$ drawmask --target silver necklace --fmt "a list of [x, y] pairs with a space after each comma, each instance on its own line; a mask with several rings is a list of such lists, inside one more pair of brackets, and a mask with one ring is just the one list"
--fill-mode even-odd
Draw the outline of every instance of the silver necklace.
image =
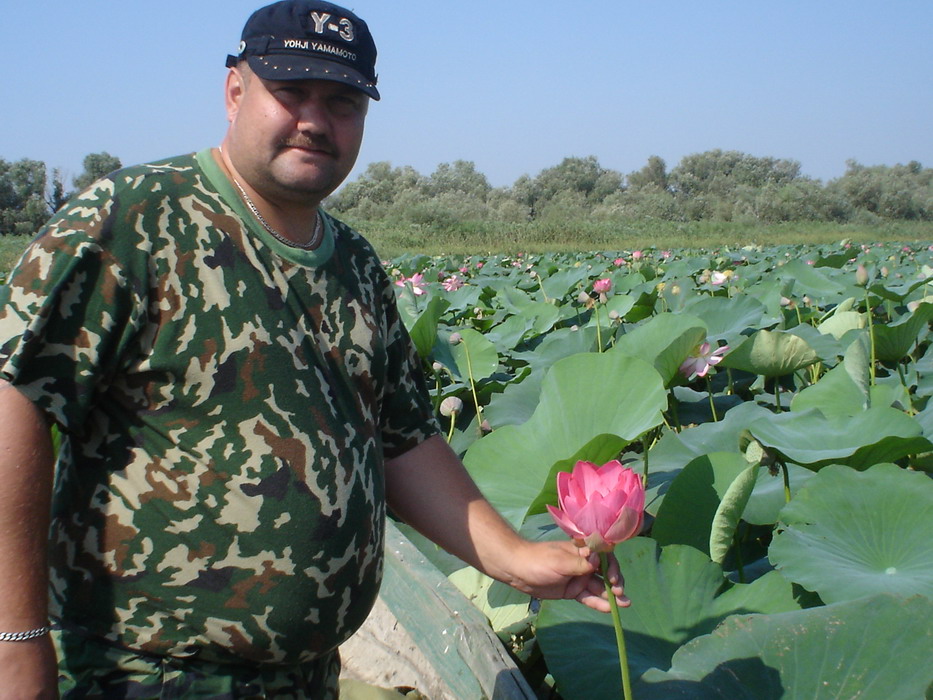
[[[314, 230], [311, 239], [305, 243], [298, 243], [289, 239], [275, 230], [265, 219], [240, 183], [231, 174], [231, 178], [248, 207], [265, 230], [277, 240], [290, 247], [298, 248], [308, 250], [315, 248], [319, 243], [322, 236], [323, 230], [322, 218], [319, 212], [316, 212]], [[222, 148], [217, 149], [222, 153]]]

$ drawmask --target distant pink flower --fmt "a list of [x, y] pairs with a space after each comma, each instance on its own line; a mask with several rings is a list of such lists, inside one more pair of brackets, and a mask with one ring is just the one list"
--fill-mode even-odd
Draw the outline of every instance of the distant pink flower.
[[463, 286], [464, 281], [455, 275], [452, 275], [446, 279], [441, 283], [443, 287], [446, 291], [451, 292], [455, 291]]
[[667, 259], [671, 257], [672, 255], [672, 251], [668, 250], [666, 250], [661, 252], [661, 256], [663, 259]]
[[721, 271], [714, 271], [711, 273], [710, 280], [711, 284], [716, 285], [720, 285], [728, 281], [729, 277], [728, 275]]
[[469, 271], [469, 267], [465, 266], [461, 266], [458, 271], [462, 274], [467, 274]]
[[705, 377], [711, 368], [718, 364], [722, 361], [722, 357], [729, 349], [728, 345], [719, 347], [714, 350], [710, 350], [711, 346], [709, 342], [704, 342], [699, 345], [694, 354], [690, 356], [680, 365], [679, 370], [688, 380], [698, 377]]
[[641, 250], [637, 250], [632, 252], [631, 256], [633, 260], [640, 260], [643, 258], [643, 254]]
[[559, 527], [573, 539], [578, 546], [586, 546], [595, 552], [610, 552], [616, 544], [638, 535], [643, 525], [645, 493], [641, 478], [631, 468], [623, 468], [619, 460], [613, 460], [600, 467], [591, 462], [577, 461], [571, 473], [559, 472], [557, 478], [558, 509], [548, 504], [548, 510]]
[[395, 282], [395, 286], [404, 287], [408, 284], [410, 284], [413, 292], [416, 295], [422, 295], [426, 293], [422, 286], [424, 283], [423, 278], [423, 274], [417, 273], [409, 278], [403, 277]]
[[626, 261], [621, 257], [619, 257], [615, 259], [614, 258], [613, 263], [616, 267], [620, 267], [626, 265]]
[[602, 278], [604, 279], [599, 279], [594, 282], [593, 287], [594, 292], [602, 294], [605, 294], [611, 291], [612, 285], [612, 280], [609, 278]]
[[482, 269], [484, 265], [485, 264], [481, 261], [476, 263], [476, 269]]

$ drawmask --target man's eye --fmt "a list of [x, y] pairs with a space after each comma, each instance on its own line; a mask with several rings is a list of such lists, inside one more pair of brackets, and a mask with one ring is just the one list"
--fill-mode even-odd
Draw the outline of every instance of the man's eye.
[[334, 110], [340, 113], [350, 113], [360, 111], [360, 100], [354, 96], [348, 95], [336, 95], [331, 97], [330, 102]]

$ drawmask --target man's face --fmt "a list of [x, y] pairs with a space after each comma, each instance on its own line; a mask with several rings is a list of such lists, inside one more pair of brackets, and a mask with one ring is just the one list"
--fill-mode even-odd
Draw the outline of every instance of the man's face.
[[247, 68], [234, 68], [228, 77], [226, 94], [228, 117], [231, 123], [226, 144], [234, 167], [260, 195], [268, 199], [315, 204], [334, 191], [347, 176], [355, 163], [362, 139], [369, 98], [358, 90], [336, 82], [316, 80], [266, 81], [249, 72]]

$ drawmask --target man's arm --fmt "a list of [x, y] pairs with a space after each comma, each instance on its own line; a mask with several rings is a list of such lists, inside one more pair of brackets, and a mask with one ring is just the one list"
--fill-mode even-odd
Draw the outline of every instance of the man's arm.
[[[595, 609], [608, 613], [609, 605], [602, 580], [596, 573], [596, 556], [578, 548], [570, 541], [548, 542], [531, 542], [519, 536], [482, 495], [456, 455], [440, 436], [435, 436], [386, 464], [386, 485], [388, 505], [395, 515], [443, 548], [488, 575], [533, 596], [541, 598], [574, 598]], [[619, 605], [629, 605], [618, 583], [618, 572], [614, 569], [610, 574]]]
[[[47, 553], [50, 503], [54, 465], [49, 429], [40, 410], [17, 389], [0, 379], [0, 520], [0, 632], [16, 633], [36, 629], [48, 625], [48, 570]], [[49, 635], [45, 635], [32, 640], [20, 642], [0, 642], [0, 698], [57, 698], [57, 676], [55, 656]]]

